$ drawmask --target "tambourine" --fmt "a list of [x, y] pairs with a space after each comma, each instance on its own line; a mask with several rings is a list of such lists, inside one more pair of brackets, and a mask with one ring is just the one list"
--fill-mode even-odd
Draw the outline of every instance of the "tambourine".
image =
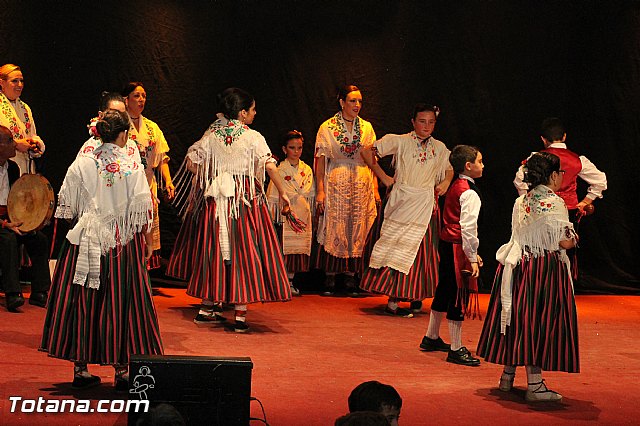
[[7, 202], [7, 207], [9, 218], [12, 223], [23, 223], [17, 228], [22, 232], [27, 232], [38, 231], [48, 224], [53, 214], [55, 205], [55, 199], [54, 192], [48, 180], [42, 176], [37, 174], [25, 174], [13, 183], [10, 190]]

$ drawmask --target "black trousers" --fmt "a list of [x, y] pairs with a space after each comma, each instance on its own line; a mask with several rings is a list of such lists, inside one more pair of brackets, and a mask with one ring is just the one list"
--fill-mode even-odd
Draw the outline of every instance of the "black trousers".
[[41, 232], [30, 233], [26, 235], [20, 236], [11, 230], [0, 227], [0, 280], [5, 293], [17, 293], [21, 292], [19, 280], [19, 275], [20, 255], [18, 249], [20, 244], [24, 244], [32, 264], [32, 281], [31, 292], [47, 292], [51, 284], [48, 262], [48, 238]]
[[440, 240], [438, 249], [440, 258], [439, 269], [439, 279], [431, 306], [431, 309], [438, 312], [447, 312], [446, 319], [456, 321], [464, 321], [464, 316], [462, 310], [463, 303], [466, 304], [466, 300], [462, 300], [457, 303], [458, 293], [458, 288], [455, 275], [455, 268], [453, 250], [453, 243]]

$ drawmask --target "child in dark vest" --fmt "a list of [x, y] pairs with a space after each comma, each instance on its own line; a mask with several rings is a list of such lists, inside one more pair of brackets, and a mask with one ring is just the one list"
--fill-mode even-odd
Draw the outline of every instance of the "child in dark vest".
[[[475, 301], [471, 305], [475, 313], [478, 309], [477, 298], [477, 280], [482, 261], [477, 252], [479, 244], [477, 233], [477, 225], [481, 204], [481, 198], [474, 180], [482, 176], [484, 166], [482, 155], [477, 148], [465, 145], [458, 145], [452, 150], [449, 160], [456, 176], [449, 188], [445, 201], [439, 248], [440, 261], [439, 270], [439, 280], [432, 304], [428, 329], [419, 347], [425, 351], [448, 351], [447, 362], [470, 366], [479, 366], [480, 361], [472, 356], [468, 349], [462, 344], [461, 330], [465, 314], [470, 315], [470, 301]], [[439, 334], [440, 325], [445, 315], [448, 321], [451, 343], [445, 344]], [[470, 293], [475, 293], [475, 297], [471, 300]]]

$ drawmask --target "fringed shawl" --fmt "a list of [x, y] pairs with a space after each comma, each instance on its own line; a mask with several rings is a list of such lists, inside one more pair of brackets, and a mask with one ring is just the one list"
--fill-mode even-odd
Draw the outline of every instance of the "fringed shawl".
[[512, 216], [512, 233], [510, 241], [499, 249], [495, 258], [504, 265], [501, 286], [501, 300], [502, 304], [501, 321], [501, 331], [503, 335], [510, 324], [512, 300], [512, 282], [513, 270], [522, 258], [526, 259], [543, 255], [546, 251], [561, 251], [563, 260], [569, 268], [569, 259], [559, 245], [560, 241], [564, 240], [577, 239], [572, 224], [569, 220], [567, 208], [563, 200], [545, 185], [540, 185], [517, 199], [514, 205]]
[[100, 256], [106, 254], [110, 249], [125, 245], [133, 239], [134, 235], [152, 224], [152, 200], [150, 191], [141, 165], [132, 159], [125, 149], [111, 143], [102, 145], [85, 153], [80, 153], [67, 172], [58, 197], [58, 207], [54, 217], [78, 220], [66, 237], [72, 244], [80, 246], [74, 279], [75, 284], [86, 285], [90, 288], [99, 289]]
[[278, 172], [284, 183], [285, 188], [290, 201], [290, 207], [294, 214], [308, 226], [302, 233], [295, 232], [287, 222], [282, 220], [280, 206], [279, 194], [272, 181], [267, 190], [267, 197], [272, 218], [278, 223], [283, 223], [283, 254], [305, 254], [310, 255], [312, 236], [312, 228], [311, 224], [315, 197], [315, 190], [312, 169], [300, 159], [297, 167], [291, 165], [286, 159], [278, 165]]
[[41, 153], [37, 154], [33, 154], [29, 152], [25, 153], [16, 151], [16, 155], [11, 159], [17, 163], [20, 168], [20, 174], [31, 173], [35, 173], [35, 168], [32, 163], [29, 171], [30, 157], [37, 158], [45, 151], [45, 144], [37, 135], [35, 124], [31, 110], [28, 105], [19, 98], [17, 98], [15, 104], [10, 101], [4, 93], [0, 92], [0, 124], [8, 128], [11, 132], [14, 139], [21, 139], [30, 138], [37, 142]]
[[[240, 202], [249, 205], [249, 201], [257, 197], [264, 197], [264, 190], [262, 186], [265, 176], [265, 166], [267, 162], [275, 162], [264, 138], [261, 134], [237, 120], [228, 120], [221, 117], [210, 126], [201, 139], [189, 148], [184, 162], [176, 176], [176, 203], [182, 216], [186, 213], [188, 208], [202, 205], [202, 199], [213, 198], [216, 204], [216, 217], [220, 228], [220, 243], [224, 258], [228, 260], [230, 256], [229, 247], [228, 220], [238, 218]], [[198, 168], [195, 177], [186, 169], [187, 159]], [[246, 178], [250, 180], [249, 186], [244, 184]], [[260, 185], [256, 189], [256, 181]]]

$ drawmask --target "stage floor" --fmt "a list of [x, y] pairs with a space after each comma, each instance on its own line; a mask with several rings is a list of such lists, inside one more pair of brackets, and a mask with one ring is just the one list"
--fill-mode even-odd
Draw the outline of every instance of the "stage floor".
[[[637, 423], [638, 405], [635, 394], [640, 366], [640, 296], [578, 296], [581, 374], [550, 372], [543, 374], [549, 387], [563, 394], [565, 399], [559, 404], [527, 404], [523, 399], [526, 382], [524, 371], [519, 368], [514, 391], [506, 393], [496, 390], [501, 366], [484, 363], [477, 369], [445, 363], [446, 353], [423, 353], [417, 348], [427, 327], [430, 299], [426, 300], [422, 313], [411, 319], [391, 317], [382, 313], [387, 298], [376, 296], [359, 298], [327, 297], [311, 294], [296, 297], [292, 302], [250, 305], [248, 314], [249, 334], [238, 334], [222, 326], [193, 324], [198, 301], [185, 295], [184, 288], [154, 288], [165, 353], [170, 354], [232, 357], [249, 356], [254, 364], [251, 394], [263, 403], [269, 425], [332, 425], [335, 419], [348, 411], [347, 398], [351, 390], [362, 381], [376, 380], [393, 385], [403, 398], [400, 425], [449, 424], [597, 424], [616, 425]], [[12, 413], [9, 397], [57, 399], [122, 399], [113, 390], [113, 368], [94, 366], [89, 371], [102, 377], [104, 384], [90, 390], [76, 391], [71, 388], [72, 368], [69, 362], [51, 358], [38, 350], [45, 310], [26, 304], [20, 313], [10, 313], [0, 306], [0, 355], [1, 425], [126, 425], [126, 414], [98, 414]], [[474, 352], [482, 325], [479, 320], [467, 320], [463, 328], [463, 343]], [[255, 400], [251, 404], [252, 417], [263, 418], [259, 404]], [[446, 321], [442, 321], [442, 337], [449, 342]], [[488, 295], [480, 295], [483, 314], [488, 302]]]

